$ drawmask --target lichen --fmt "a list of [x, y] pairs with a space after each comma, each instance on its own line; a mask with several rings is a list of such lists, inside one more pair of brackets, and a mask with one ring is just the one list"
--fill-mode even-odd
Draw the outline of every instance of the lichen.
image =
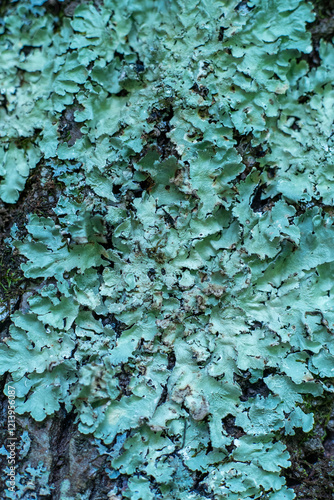
[[[333, 197], [333, 44], [322, 40], [319, 46], [320, 65], [310, 68], [305, 57], [312, 49], [307, 24], [315, 20], [311, 4], [303, 0], [205, 1], [157, 0], [81, 3], [74, 10], [65, 8], [55, 18], [43, 0], [22, 0], [7, 7], [0, 30], [1, 106], [0, 196], [5, 203], [16, 204], [30, 172], [43, 162], [63, 188], [52, 215], [30, 214], [26, 237], [17, 237], [14, 245], [25, 260], [21, 267], [26, 278], [39, 284], [26, 299], [25, 310], [13, 313], [10, 334], [0, 346], [0, 372], [9, 371], [17, 396], [17, 411], [41, 421], [61, 408], [75, 410], [80, 431], [102, 441], [110, 456], [110, 478], [127, 477], [121, 488], [122, 499], [214, 498], [287, 500], [296, 498], [280, 473], [291, 465], [283, 437], [313, 430], [313, 412], [303, 406], [304, 397], [320, 397], [332, 390], [334, 318], [331, 303], [334, 258]], [[62, 498], [72, 498], [71, 483], [62, 483]], [[117, 480], [110, 497], [121, 494]]]

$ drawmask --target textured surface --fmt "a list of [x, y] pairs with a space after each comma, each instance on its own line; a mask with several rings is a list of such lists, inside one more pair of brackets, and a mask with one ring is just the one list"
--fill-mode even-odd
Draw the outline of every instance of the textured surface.
[[[61, 2], [22, 0], [4, 5], [0, 41], [1, 91], [0, 196], [5, 205], [20, 206], [29, 175], [41, 167], [41, 183], [52, 200], [38, 212], [32, 208], [25, 230], [14, 225], [6, 241], [21, 258], [26, 288], [0, 350], [0, 371], [8, 372], [17, 393], [17, 412], [24, 415], [21, 427], [30, 415], [45, 432], [44, 458], [18, 477], [18, 498], [98, 499], [88, 481], [74, 468], [79, 436], [86, 434], [90, 455], [109, 478], [99, 478], [111, 499], [209, 498], [286, 500], [296, 498], [293, 489], [286, 486], [283, 471], [291, 466], [285, 437], [313, 430], [314, 418], [309, 398], [328, 398], [334, 373], [334, 318], [332, 298], [334, 256], [333, 191], [334, 49], [330, 41], [311, 30], [318, 43], [316, 57], [307, 25], [316, 19], [311, 4], [300, 0], [215, 1]], [[50, 425], [66, 451], [68, 461], [56, 471], [51, 458]], [[36, 487], [27, 493], [27, 476], [33, 476]], [[29, 449], [28, 437], [24, 433], [22, 449]], [[5, 498], [17, 498], [7, 490]]]

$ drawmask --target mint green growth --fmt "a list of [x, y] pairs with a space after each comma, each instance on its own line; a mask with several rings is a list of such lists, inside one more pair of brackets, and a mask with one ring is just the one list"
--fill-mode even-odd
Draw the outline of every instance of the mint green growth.
[[[80, 432], [93, 435], [107, 446], [124, 439], [110, 459], [110, 470], [129, 478], [122, 498], [134, 500], [172, 499], [289, 500], [296, 497], [280, 473], [291, 464], [282, 437], [313, 429], [313, 415], [302, 409], [303, 395], [319, 396], [334, 389], [330, 382], [334, 375], [334, 312], [333, 308], [334, 236], [333, 217], [334, 169], [334, 49], [330, 43], [320, 43], [321, 66], [311, 69], [301, 56], [313, 50], [306, 25], [314, 20], [312, 4], [301, 0], [119, 0], [79, 4], [71, 18], [62, 12], [57, 20], [40, 0], [23, 0], [10, 4], [0, 26], [1, 99], [0, 196], [5, 203], [16, 203], [31, 171], [41, 162], [53, 170], [55, 179], [65, 187], [51, 218], [30, 215], [27, 238], [14, 244], [27, 261], [21, 266], [27, 278], [40, 283], [28, 300], [29, 310], [13, 314], [10, 335], [0, 346], [1, 373], [9, 371], [16, 389], [18, 413], [28, 412], [38, 422], [57, 411], [63, 403], [68, 411], [75, 407]], [[246, 382], [262, 389], [250, 397], [242, 391]], [[227, 431], [226, 418], [235, 420], [239, 438]], [[71, 126], [64, 130], [65, 116], [72, 116]]]

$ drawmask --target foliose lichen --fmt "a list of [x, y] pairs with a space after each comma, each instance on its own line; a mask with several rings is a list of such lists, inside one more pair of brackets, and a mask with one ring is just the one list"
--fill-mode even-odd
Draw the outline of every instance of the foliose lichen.
[[[60, 8], [56, 18], [45, 0], [22, 0], [8, 4], [0, 28], [1, 101], [0, 198], [10, 205], [18, 200], [30, 171], [42, 160], [63, 188], [52, 218], [30, 215], [26, 238], [14, 244], [27, 261], [21, 266], [26, 277], [43, 284], [27, 297], [28, 310], [14, 313], [9, 337], [0, 346], [0, 372], [9, 371], [17, 396], [17, 411], [40, 421], [63, 406], [76, 411], [80, 431], [100, 439], [110, 451], [110, 477], [128, 477], [122, 499], [253, 499], [289, 500], [295, 497], [280, 473], [290, 465], [288, 452], [280, 437], [313, 429], [313, 414], [302, 410], [303, 395], [319, 396], [333, 390], [334, 314], [332, 305], [334, 260], [333, 193], [334, 48], [330, 42], [320, 41], [320, 66], [311, 69], [301, 56], [312, 51], [307, 25], [314, 20], [312, 4], [302, 0], [162, 0], [79, 2], [75, 9]], [[239, 430], [237, 438], [229, 430], [229, 421]], [[253, 390], [243, 391], [245, 379]]]

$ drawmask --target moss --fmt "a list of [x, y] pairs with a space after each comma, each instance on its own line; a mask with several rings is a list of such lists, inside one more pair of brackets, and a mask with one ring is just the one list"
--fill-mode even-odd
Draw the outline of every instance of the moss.
[[296, 498], [304, 500], [327, 500], [333, 496], [334, 492], [334, 448], [333, 431], [329, 424], [334, 415], [334, 405], [333, 398], [331, 393], [327, 393], [321, 398], [317, 398], [306, 396], [304, 399], [303, 409], [307, 412], [313, 412], [315, 422], [312, 431], [306, 434], [299, 431], [295, 436], [286, 438], [285, 441], [291, 457], [291, 467], [284, 472], [288, 485], [293, 488], [296, 494]]

